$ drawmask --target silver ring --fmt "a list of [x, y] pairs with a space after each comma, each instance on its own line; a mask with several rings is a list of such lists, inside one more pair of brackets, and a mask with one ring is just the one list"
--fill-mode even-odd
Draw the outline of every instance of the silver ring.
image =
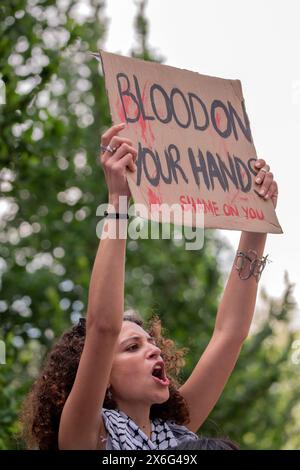
[[268, 169], [266, 168], [262, 168], [259, 170], [267, 173], [269, 171], [269, 167]]
[[101, 151], [106, 152], [106, 151], [112, 154], [113, 154], [116, 150], [115, 146], [113, 149], [110, 145], [107, 146], [101, 145]]

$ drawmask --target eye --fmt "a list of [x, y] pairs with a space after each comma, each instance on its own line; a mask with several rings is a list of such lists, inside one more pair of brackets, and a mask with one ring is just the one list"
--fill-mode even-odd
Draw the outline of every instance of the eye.
[[137, 344], [133, 344], [127, 348], [126, 351], [132, 351], [136, 349], [137, 346], [138, 348], [138, 345]]

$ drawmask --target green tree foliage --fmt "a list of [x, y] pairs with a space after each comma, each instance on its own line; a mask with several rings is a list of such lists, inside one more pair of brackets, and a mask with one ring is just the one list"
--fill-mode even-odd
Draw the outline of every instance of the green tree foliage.
[[[17, 417], [22, 400], [39, 369], [43, 356], [63, 330], [85, 313], [92, 264], [99, 241], [96, 235], [96, 207], [107, 200], [107, 190], [98, 157], [100, 133], [111, 123], [103, 79], [98, 63], [88, 52], [97, 50], [103, 44], [105, 14], [101, 0], [86, 0], [84, 10], [80, 10], [78, 1], [6, 0], [0, 4], [1, 18], [0, 52], [2, 73], [6, 86], [6, 104], [0, 107], [1, 136], [0, 143], [0, 208], [2, 216], [0, 222], [1, 338], [6, 342], [6, 365], [0, 365], [0, 450], [23, 447], [15, 438], [18, 427]], [[187, 252], [182, 243], [171, 240], [128, 240], [126, 265], [126, 307], [135, 307], [147, 318], [154, 312], [159, 314], [165, 327], [180, 346], [188, 346], [190, 350], [183, 379], [187, 377], [209, 340], [224, 282], [218, 260], [229, 248], [211, 231], [206, 231], [204, 250]], [[299, 397], [299, 388], [293, 378], [295, 367], [290, 360], [290, 346], [294, 337], [287, 327], [292, 306], [288, 292], [277, 305], [268, 299], [267, 315], [245, 346], [240, 361], [219, 404], [203, 428], [203, 432], [228, 434], [247, 448], [280, 448], [291, 442], [292, 447], [298, 445], [294, 424], [296, 401]], [[135, 57], [156, 60], [148, 42], [144, 1], [137, 3], [136, 28], [138, 43], [132, 53]]]

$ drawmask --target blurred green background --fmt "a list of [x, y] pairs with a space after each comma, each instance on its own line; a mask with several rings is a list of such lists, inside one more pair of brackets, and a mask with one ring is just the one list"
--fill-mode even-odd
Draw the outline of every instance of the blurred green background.
[[[57, 337], [85, 312], [91, 270], [98, 242], [96, 235], [96, 207], [107, 200], [106, 186], [98, 158], [100, 134], [111, 124], [103, 79], [98, 62], [87, 53], [102, 47], [106, 32], [105, 1], [89, 0], [90, 14], [82, 21], [79, 4], [76, 0], [43, 1], [39, 0], [3, 0], [0, 5], [1, 21], [0, 47], [1, 75], [6, 87], [6, 104], [0, 105], [1, 136], [0, 141], [0, 296], [1, 344], [6, 346], [6, 363], [0, 365], [0, 449], [21, 449], [25, 447], [17, 437], [20, 405], [40, 367], [40, 362]], [[238, 442], [243, 449], [300, 449], [300, 383], [298, 379], [300, 356], [296, 332], [289, 327], [295, 307], [292, 295], [292, 288], [286, 275], [286, 289], [276, 301], [263, 292], [252, 333], [246, 342], [235, 370], [219, 402], [201, 430], [202, 434], [213, 436], [225, 435]], [[189, 352], [183, 379], [188, 376], [210, 339], [220, 298], [233, 255], [233, 249], [222, 240], [217, 231], [206, 231], [204, 249], [198, 252], [184, 250], [184, 246], [169, 240], [129, 240], [127, 252], [126, 291], [126, 307], [135, 307], [147, 318], [154, 312], [159, 314], [170, 335], [181, 346], [189, 346]], [[148, 26], [144, 1], [135, 1], [136, 17], [132, 55], [148, 60], [162, 61], [152, 50], [148, 40]]]

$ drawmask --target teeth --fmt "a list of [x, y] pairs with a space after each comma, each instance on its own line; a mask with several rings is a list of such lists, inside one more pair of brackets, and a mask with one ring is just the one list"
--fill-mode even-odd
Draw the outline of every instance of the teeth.
[[162, 380], [164, 380], [165, 379], [164, 366], [163, 364], [157, 364], [159, 365], [155, 365], [152, 370], [152, 374], [153, 376]]
[[152, 371], [152, 374], [156, 377], [160, 379], [163, 379], [164, 377], [163, 371], [163, 367], [161, 365], [157, 365], [156, 367], [155, 365]]
[[160, 364], [159, 366], [155, 366], [153, 369], [152, 374], [156, 377], [162, 380], [164, 380], [165, 376], [164, 378], [164, 370], [162, 366]]

